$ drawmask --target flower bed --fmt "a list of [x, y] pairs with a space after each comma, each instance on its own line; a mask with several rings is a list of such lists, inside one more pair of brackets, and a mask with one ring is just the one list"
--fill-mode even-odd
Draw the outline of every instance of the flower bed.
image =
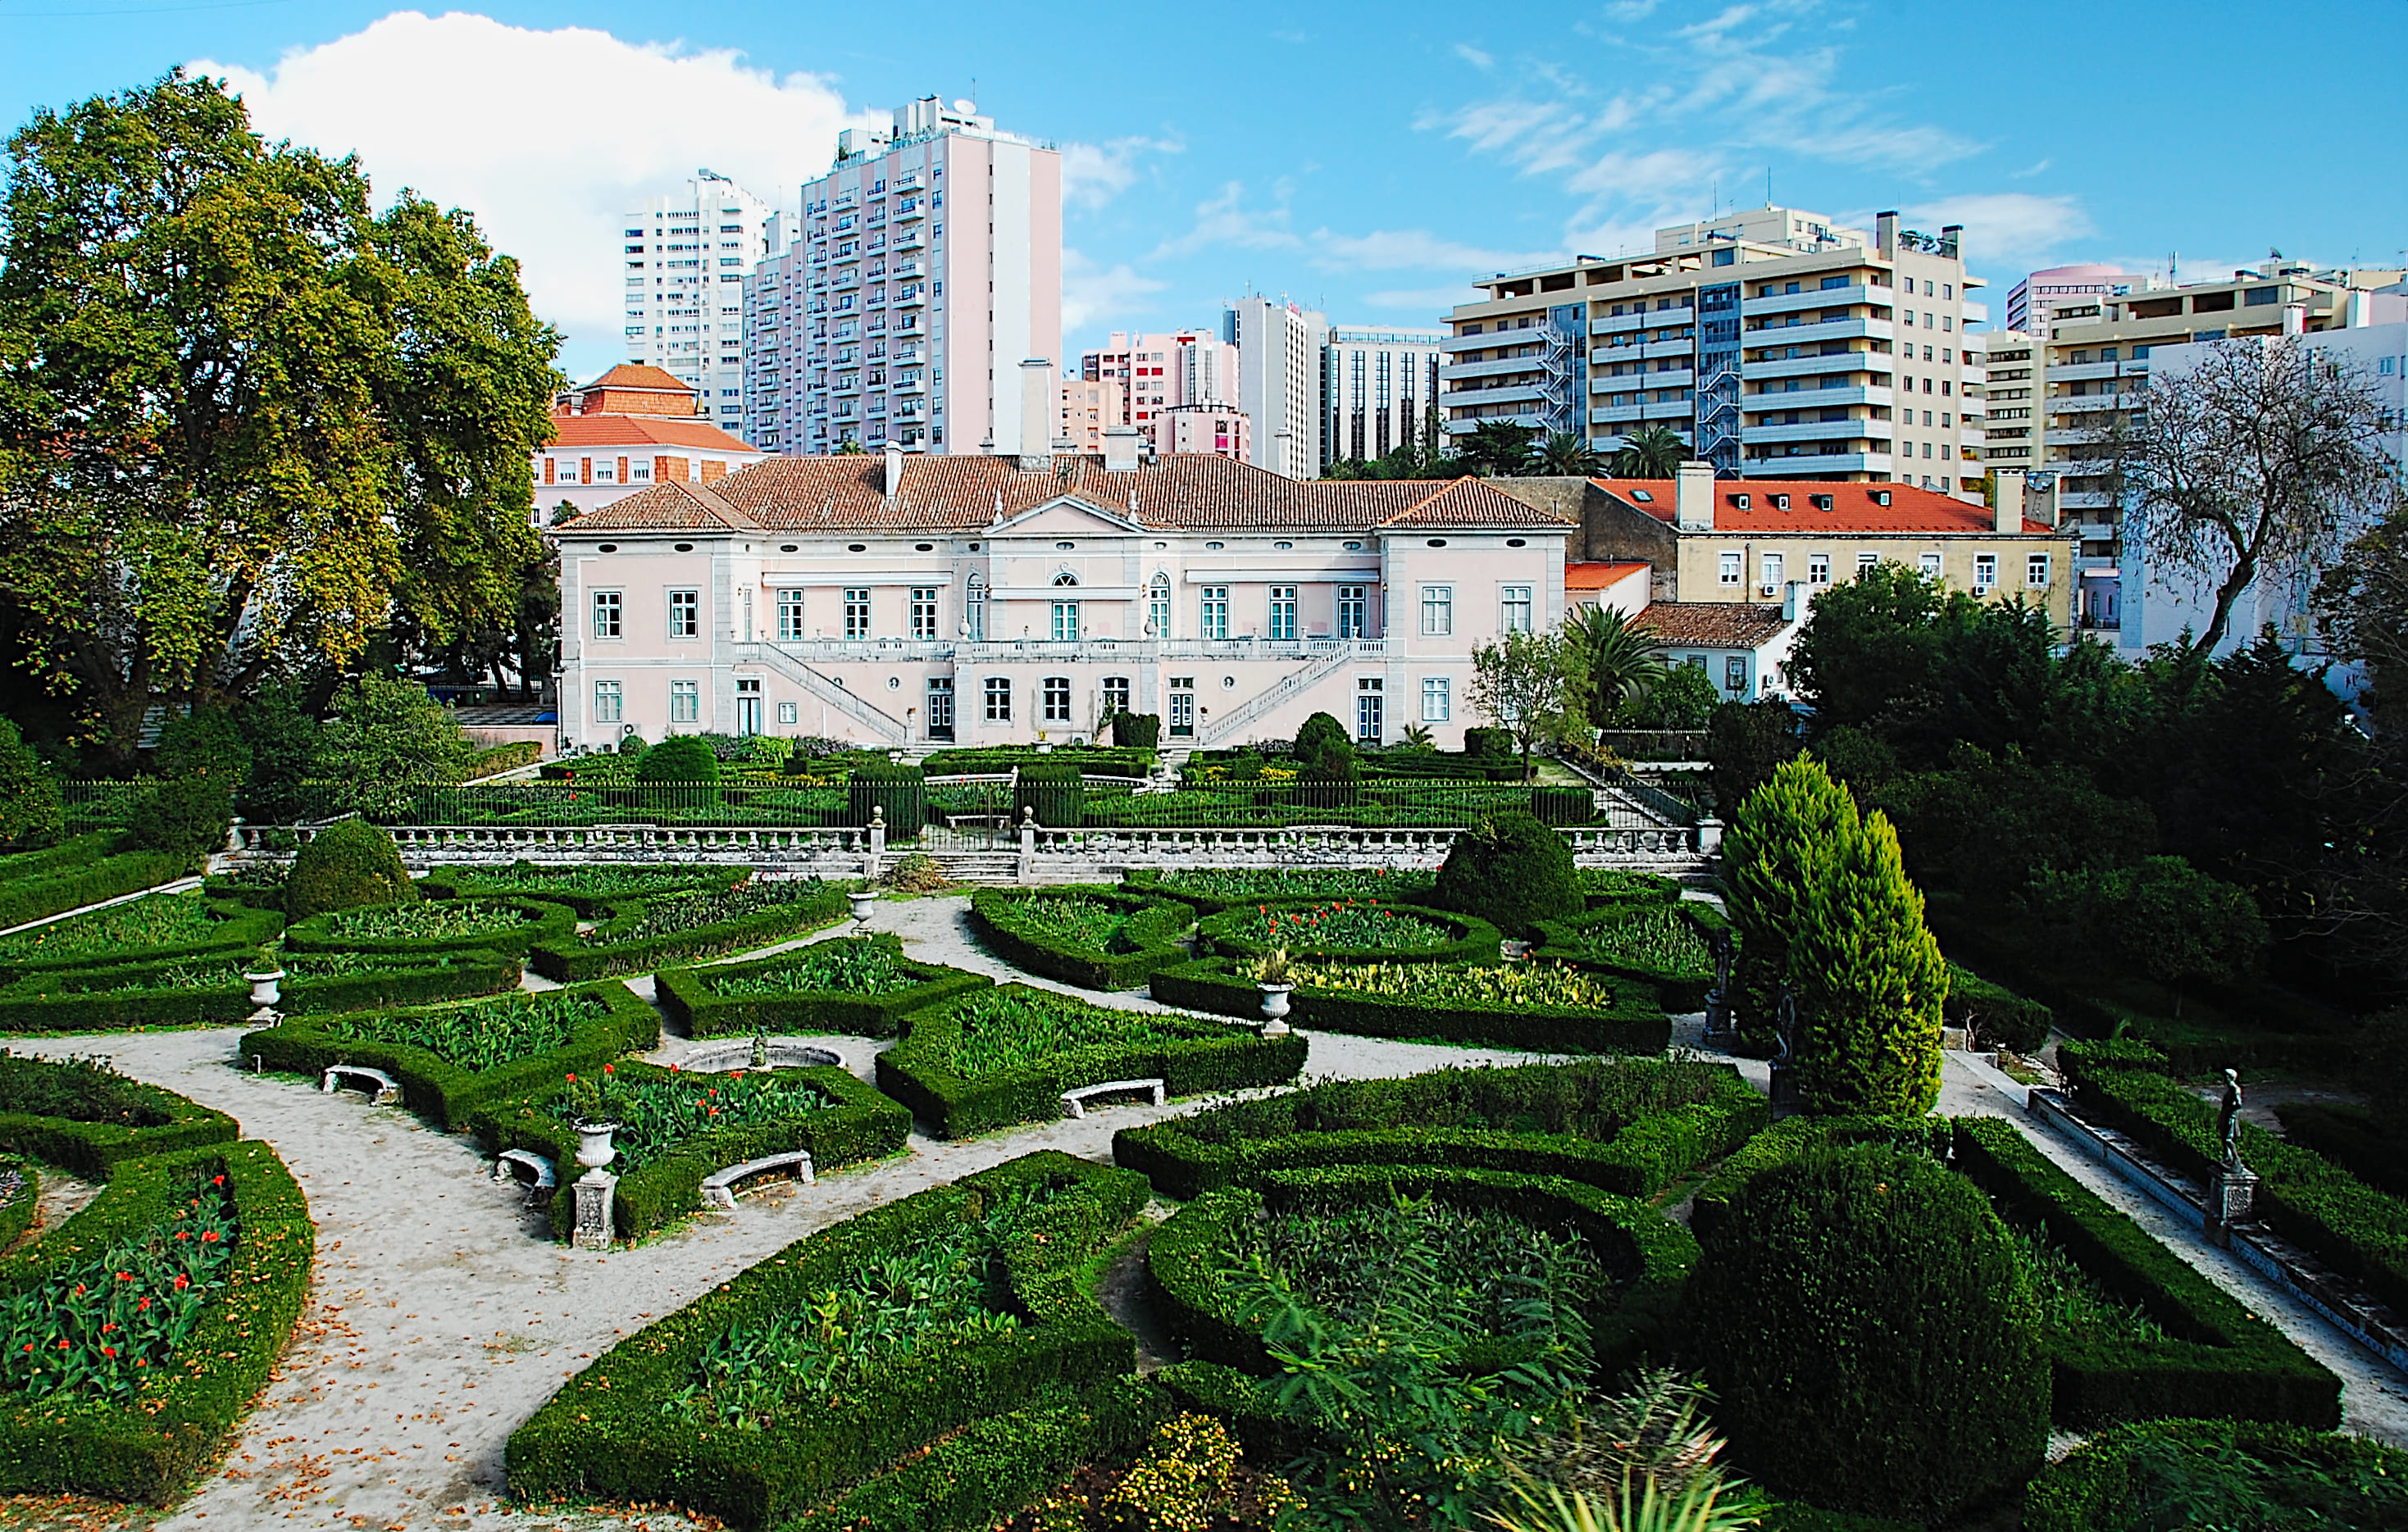
[[12, 981], [48, 971], [121, 964], [136, 959], [165, 961], [253, 949], [273, 940], [283, 925], [280, 914], [188, 893], [153, 895], [82, 914], [0, 940], [0, 973]]
[[623, 866], [612, 865], [551, 866], [520, 861], [504, 867], [437, 866], [418, 885], [428, 898], [530, 898], [571, 907], [582, 919], [604, 917], [615, 902], [697, 889], [725, 890], [745, 880], [745, 869], [686, 866]]
[[90, 1206], [27, 1251], [0, 1263], [0, 1325], [7, 1365], [0, 1376], [0, 1493], [91, 1495], [165, 1506], [207, 1468], [261, 1389], [308, 1297], [315, 1233], [302, 1192], [268, 1145], [227, 1142], [139, 1160], [128, 1166]]
[[877, 1056], [879, 1088], [906, 1104], [940, 1138], [1060, 1116], [1060, 1095], [1068, 1090], [1120, 1079], [1162, 1078], [1168, 1096], [1288, 1082], [1302, 1067], [1307, 1045], [1299, 1037], [1263, 1038], [1247, 1030], [1196, 1018], [1101, 1008], [1048, 991], [1014, 984], [987, 989], [905, 1016], [903, 1041]]
[[1128, 873], [1122, 886], [1126, 892], [1179, 899], [1208, 914], [1252, 905], [1296, 900], [1373, 898], [1399, 904], [1426, 904], [1434, 885], [1431, 874], [1374, 869], [1270, 866], [1244, 868], [1199, 868]]
[[31, 1226], [38, 1209], [40, 1184], [38, 1168], [29, 1159], [0, 1163], [0, 1251], [12, 1246]]
[[1189, 954], [1175, 940], [1192, 923], [1192, 910], [1181, 902], [1122, 894], [1099, 886], [1075, 885], [1037, 890], [982, 888], [971, 894], [971, 923], [980, 938], [1004, 961], [1044, 977], [1095, 990], [1120, 990], [1137, 987], [1161, 968], [1187, 961]]
[[[1353, 1034], [1572, 1052], [1660, 1053], [1670, 1040], [1670, 1025], [1650, 986], [1552, 965], [1510, 965], [1489, 968], [1431, 964], [1391, 964], [1364, 966], [1297, 965], [1290, 1021], [1294, 1025]], [[1166, 969], [1151, 981], [1151, 994], [1165, 1004], [1236, 1017], [1259, 1016], [1260, 995], [1248, 965], [1220, 957]]]
[[[817, 1171], [898, 1152], [909, 1138], [910, 1113], [840, 1067], [738, 1071], [705, 1076], [630, 1061], [601, 1068], [612, 1071], [618, 1100], [609, 1114], [617, 1123], [613, 1223], [620, 1238], [638, 1238], [699, 1205], [699, 1182], [723, 1168], [784, 1152], [810, 1152]], [[522, 1147], [550, 1157], [566, 1181], [580, 1139], [564, 1089], [478, 1112], [474, 1128], [489, 1154]], [[573, 1226], [574, 1199], [564, 1193], [552, 1203], [552, 1227], [556, 1238], [567, 1239]]]
[[0, 929], [17, 925], [171, 881], [190, 871], [189, 864], [168, 853], [131, 848], [130, 838], [113, 830], [74, 838], [50, 849], [0, 858]]
[[1115, 1163], [1146, 1175], [1163, 1196], [1185, 1200], [1230, 1185], [1250, 1184], [1268, 1172], [1339, 1164], [1438, 1165], [1563, 1177], [1619, 1195], [1651, 1197], [1693, 1167], [1742, 1144], [1769, 1121], [1769, 1103], [1730, 1067], [1688, 1060], [1619, 1059], [1493, 1068], [1447, 1069], [1399, 1080], [1336, 1081], [1117, 1132], [1113, 1144]]
[[1700, 902], [1672, 903], [1635, 901], [1611, 904], [1565, 920], [1540, 923], [1541, 957], [1591, 966], [1610, 973], [1655, 984], [1667, 1010], [1684, 1013], [1702, 1009], [1715, 977], [1711, 936], [1729, 926], [1720, 910]]
[[1325, 902], [1261, 905], [1207, 916], [1198, 925], [1197, 955], [1239, 958], [1262, 956], [1276, 948], [1293, 958], [1312, 958], [1327, 962], [1496, 962], [1500, 950], [1497, 927], [1476, 917], [1415, 907], [1394, 907], [1367, 901], [1337, 900]]
[[[618, 1344], [575, 1376], [509, 1440], [510, 1491], [525, 1502], [572, 1498], [673, 1505], [749, 1527], [783, 1521], [961, 1427], [1016, 1410], [1055, 1388], [1089, 1385], [1133, 1370], [1134, 1340], [1077, 1289], [1077, 1271], [1128, 1227], [1147, 1196], [1141, 1178], [1054, 1153], [1033, 1154], [860, 1215], [799, 1240]], [[822, 1324], [841, 1325], [840, 1345]]]
[[442, 1126], [463, 1128], [477, 1108], [542, 1089], [566, 1073], [602, 1067], [624, 1054], [659, 1045], [659, 1013], [619, 982], [608, 981], [560, 991], [496, 997], [457, 1005], [293, 1019], [279, 1026], [248, 1034], [238, 1043], [238, 1056], [266, 1068], [315, 1076], [335, 1064], [357, 1064], [382, 1069], [398, 1082], [405, 1105]]
[[529, 966], [544, 977], [568, 981], [644, 971], [667, 962], [709, 958], [747, 951], [823, 927], [843, 918], [848, 907], [844, 886], [816, 880], [773, 881], [756, 878], [729, 887], [679, 890], [608, 905], [608, 915], [591, 932], [538, 940], [530, 952]]
[[1575, 878], [1588, 906], [1593, 909], [1633, 904], [1675, 904], [1682, 900], [1682, 885], [1674, 879], [1660, 875], [1623, 869], [1580, 869]]
[[56, 1060], [18, 1055], [0, 1049], [0, 1148], [65, 1168], [85, 1181], [108, 1181], [122, 1162], [235, 1140], [240, 1134], [235, 1119], [170, 1092], [122, 1077], [104, 1060], [75, 1058]]
[[743, 963], [662, 970], [655, 978], [660, 1007], [692, 1037], [794, 1033], [824, 1033], [876, 1037], [894, 1036], [904, 1014], [991, 984], [985, 977], [904, 958], [896, 937], [824, 940], [767, 958]]
[[518, 959], [481, 950], [410, 956], [366, 956], [344, 953], [288, 954], [278, 960], [250, 952], [36, 972], [0, 991], [0, 1033], [81, 1033], [167, 1026], [237, 1024], [254, 1010], [246, 972], [261, 962], [280, 963], [285, 971], [279, 1008], [293, 1014], [423, 1004], [517, 989], [523, 968]]
[[345, 952], [365, 955], [417, 955], [478, 949], [523, 957], [533, 941], [574, 938], [577, 916], [567, 905], [526, 899], [469, 899], [460, 898], [367, 907], [332, 911], [294, 923], [285, 931], [284, 947], [294, 952]]

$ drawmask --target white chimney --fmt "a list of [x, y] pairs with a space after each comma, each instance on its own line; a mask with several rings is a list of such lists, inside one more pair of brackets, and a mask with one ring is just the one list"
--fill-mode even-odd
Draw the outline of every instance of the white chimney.
[[1103, 432], [1105, 470], [1113, 474], [1134, 473], [1138, 469], [1140, 431], [1131, 423], [1107, 426]]
[[2019, 534], [2023, 531], [2026, 509], [2027, 485], [2026, 470], [2003, 470], [1997, 471], [1995, 484], [1995, 514], [1994, 530], [2000, 535]]
[[1060, 408], [1050, 359], [1031, 358], [1021, 362], [1021, 434], [1015, 450], [1024, 456], [1040, 457], [1049, 455]]
[[904, 452], [902, 444], [890, 437], [884, 445], [884, 469], [883, 493], [889, 500], [898, 494], [903, 469]]
[[1680, 464], [1677, 470], [1675, 487], [1676, 527], [1682, 532], [1711, 532], [1714, 524], [1714, 473], [1712, 464], [1687, 460]]

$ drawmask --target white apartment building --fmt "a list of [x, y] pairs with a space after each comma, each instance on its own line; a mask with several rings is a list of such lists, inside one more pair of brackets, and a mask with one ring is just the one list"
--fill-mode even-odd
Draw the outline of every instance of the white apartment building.
[[1597, 257], [1479, 281], [1489, 295], [1451, 311], [1440, 401], [1449, 433], [1466, 435], [1486, 420], [1508, 420], [1546, 431], [1585, 431], [1598, 451], [1612, 451], [1641, 424], [1669, 426], [1722, 476], [1907, 483], [1971, 499], [1983, 494], [1981, 346], [1967, 346], [1966, 331], [1987, 322], [1987, 308], [1971, 296], [1985, 282], [1966, 273], [1957, 225], [1930, 236], [1901, 228], [1896, 212], [1880, 213], [1870, 234], [1799, 210], [1770, 206], [1657, 231], [1653, 252]]
[[1251, 293], [1225, 309], [1222, 339], [1237, 349], [1239, 365], [1238, 405], [1251, 421], [1251, 463], [1291, 479], [1318, 479], [1324, 460], [1321, 437], [1321, 351], [1329, 328], [1325, 315], [1287, 301]]
[[1082, 353], [1079, 377], [1086, 382], [1114, 383], [1119, 389], [1120, 418], [1111, 423], [1135, 425], [1159, 453], [1175, 451], [1161, 427], [1168, 411], [1189, 407], [1219, 407], [1226, 411], [1236, 409], [1240, 387], [1239, 349], [1207, 329], [1154, 334], [1112, 333], [1105, 348]]
[[771, 206], [731, 180], [703, 168], [680, 193], [649, 198], [623, 221], [625, 359], [633, 365], [657, 366], [695, 388], [703, 398], [702, 416], [730, 433], [743, 430], [745, 420], [744, 279], [769, 251]]
[[[755, 280], [746, 317], [765, 357], [752, 379], [752, 416], [785, 453], [827, 454], [848, 442], [873, 449], [890, 441], [937, 453], [1011, 452], [1050, 430], [1050, 420], [1024, 429], [1023, 363], [1059, 355], [1061, 284], [1061, 155], [1054, 145], [999, 131], [969, 103], [925, 97], [895, 111], [889, 132], [843, 131], [832, 170], [801, 187], [796, 231]], [[1049, 413], [1052, 388], [1033, 397]]]
[[1435, 328], [1330, 326], [1320, 350], [1320, 468], [1344, 459], [1374, 460], [1394, 450], [1421, 442], [1437, 418], [1439, 384], [1446, 331]]

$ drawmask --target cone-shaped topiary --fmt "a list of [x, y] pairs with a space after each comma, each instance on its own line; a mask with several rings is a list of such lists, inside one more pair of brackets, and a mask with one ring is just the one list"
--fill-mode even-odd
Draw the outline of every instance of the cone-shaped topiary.
[[2030, 1284], [2006, 1230], [1976, 1187], [1930, 1158], [1877, 1145], [1815, 1154], [1762, 1172], [1744, 1185], [1708, 1237], [1683, 1301], [1692, 1353], [1716, 1396], [1715, 1425], [1728, 1436], [1735, 1466], [1776, 1492], [1833, 1510], [1936, 1523], [1980, 1497], [2016, 1483], [2040, 1467], [2047, 1437], [2051, 1383]]
[[1584, 903], [1570, 850], [1561, 835], [1528, 813], [1503, 812], [1478, 823], [1456, 837], [1437, 879], [1435, 900], [1440, 907], [1476, 915], [1512, 934], [1526, 932], [1539, 922], [1579, 912]]
[[1924, 899], [1904, 874], [1897, 838], [1885, 815], [1877, 811], [1823, 858], [1810, 885], [1789, 951], [1790, 970], [1799, 1001], [1799, 1025], [1794, 1052], [1801, 1099], [1810, 1112], [1919, 1117], [1933, 1107], [1940, 1090], [1942, 1008], [1948, 986], [1946, 963], [1924, 922]]
[[353, 817], [326, 826], [302, 847], [285, 881], [286, 917], [295, 922], [330, 910], [415, 901], [420, 895], [402, 865], [393, 839], [384, 829]]
[[1353, 742], [1337, 718], [1326, 712], [1316, 712], [1309, 717], [1300, 727], [1294, 743], [1292, 760], [1298, 771], [1311, 772], [1334, 769], [1342, 765], [1351, 768], [1355, 753]]
[[1818, 862], [1858, 832], [1858, 814], [1853, 799], [1815, 760], [1802, 758], [1784, 763], [1742, 804], [1724, 843], [1724, 878], [1729, 916], [1740, 941], [1734, 978], [1739, 1018], [1749, 1028], [1770, 1032], [1781, 987], [1789, 973], [1789, 951]]

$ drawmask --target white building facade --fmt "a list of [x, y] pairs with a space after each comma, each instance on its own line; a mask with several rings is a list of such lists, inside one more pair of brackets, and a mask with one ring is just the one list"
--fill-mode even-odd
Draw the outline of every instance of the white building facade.
[[745, 374], [744, 281], [770, 249], [771, 206], [728, 179], [702, 169], [680, 193], [651, 198], [623, 221], [625, 360], [634, 365], [658, 366], [695, 389], [703, 398], [702, 417], [731, 433], [743, 429]]
[[1326, 316], [1284, 300], [1251, 294], [1225, 308], [1222, 338], [1238, 351], [1239, 390], [1235, 402], [1251, 421], [1251, 464], [1290, 479], [1317, 479], [1324, 464], [1321, 435], [1321, 350], [1328, 330]]

